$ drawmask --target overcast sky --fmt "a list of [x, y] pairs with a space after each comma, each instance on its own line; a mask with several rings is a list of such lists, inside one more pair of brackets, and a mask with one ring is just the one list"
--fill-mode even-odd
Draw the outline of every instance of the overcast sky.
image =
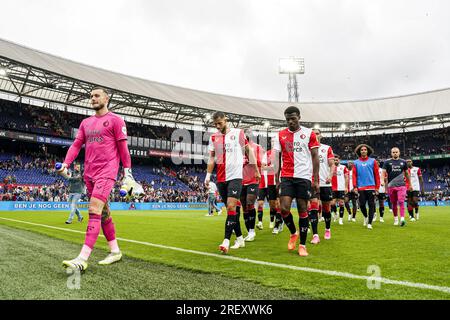
[[305, 58], [305, 74], [299, 76], [300, 101], [340, 101], [393, 96], [450, 87], [450, 0], [390, 0], [386, 1], [368, 0], [189, 0], [109, 0], [105, 1], [91, 0], [63, 1], [59, 0], [1, 0], [0, 37], [4, 39], [87, 64], [155, 81], [201, 90], [243, 97], [287, 101], [287, 75], [278, 75], [278, 61], [279, 57], [296, 56]]

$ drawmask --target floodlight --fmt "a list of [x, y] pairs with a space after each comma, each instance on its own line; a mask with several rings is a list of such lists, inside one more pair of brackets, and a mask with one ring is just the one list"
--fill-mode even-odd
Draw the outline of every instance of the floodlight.
[[302, 58], [288, 57], [290, 58], [280, 58], [279, 61], [279, 73], [282, 74], [304, 74], [304, 59]]
[[315, 124], [314, 127], [314, 129], [320, 129], [320, 125], [319, 124]]
[[342, 130], [345, 130], [347, 128], [346, 124], [342, 124], [341, 127]]
[[269, 121], [265, 121], [264, 124], [264, 126], [267, 130], [270, 126], [270, 122]]
[[6, 76], [8, 74], [7, 69], [3, 68], [0, 68], [0, 76]]

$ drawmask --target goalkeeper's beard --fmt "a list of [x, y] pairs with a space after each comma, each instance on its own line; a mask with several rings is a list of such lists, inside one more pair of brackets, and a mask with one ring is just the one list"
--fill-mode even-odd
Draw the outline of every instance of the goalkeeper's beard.
[[106, 105], [104, 104], [100, 104], [102, 105], [93, 106], [93, 108], [95, 111], [99, 111], [104, 108], [105, 108]]

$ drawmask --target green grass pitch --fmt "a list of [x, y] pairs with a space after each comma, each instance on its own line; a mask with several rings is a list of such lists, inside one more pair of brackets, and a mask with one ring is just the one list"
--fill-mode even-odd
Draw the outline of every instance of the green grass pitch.
[[[61, 266], [62, 260], [74, 258], [78, 254], [84, 239], [86, 222], [64, 225], [68, 213], [57, 211], [0, 212], [0, 299], [236, 299], [450, 299], [450, 243], [449, 239], [450, 207], [421, 207], [419, 222], [407, 222], [406, 227], [394, 227], [392, 213], [385, 213], [385, 223], [375, 222], [373, 231], [362, 227], [362, 216], [359, 211], [356, 223], [347, 222], [346, 214], [343, 227], [332, 222], [332, 240], [323, 240], [324, 223], [319, 224], [320, 244], [316, 246], [309, 244], [312, 235], [308, 233], [308, 257], [299, 257], [297, 252], [287, 252], [288, 233], [286, 229], [279, 235], [271, 235], [268, 211], [264, 215], [264, 230], [257, 230], [256, 240], [237, 250], [232, 249], [225, 259], [217, 249], [223, 238], [225, 216], [206, 217], [203, 211], [115, 211], [113, 216], [121, 249], [125, 255], [123, 261], [108, 267], [95, 264], [107, 254], [107, 244], [102, 236], [98, 240], [87, 270], [81, 277], [79, 289], [68, 289], [67, 284], [70, 277]], [[381, 278], [400, 282], [394, 284], [383, 282], [378, 286], [368, 286], [369, 269], [376, 268]], [[327, 275], [317, 271], [331, 271]], [[245, 227], [241, 219], [241, 224], [245, 235]], [[295, 214], [296, 225], [299, 217]]]

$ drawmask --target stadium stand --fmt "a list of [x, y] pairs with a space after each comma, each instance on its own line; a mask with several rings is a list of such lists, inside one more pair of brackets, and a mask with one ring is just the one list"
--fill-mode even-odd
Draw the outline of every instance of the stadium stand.
[[[233, 127], [249, 128], [272, 133], [285, 126], [283, 111], [288, 103], [239, 98], [173, 86], [124, 75], [74, 62], [0, 39], [0, 63], [3, 71], [0, 77], [0, 137], [2, 152], [0, 163], [0, 177], [6, 184], [59, 185], [59, 181], [53, 170], [54, 161], [63, 157], [81, 121], [92, 112], [89, 102], [89, 91], [96, 86], [105, 86], [111, 94], [110, 110], [123, 116], [127, 124], [130, 152], [133, 157], [133, 167], [136, 178], [143, 183], [149, 195], [143, 201], [192, 201], [204, 198], [203, 182], [205, 165], [177, 166], [169, 162], [170, 152], [174, 145], [170, 138], [177, 126], [188, 127], [191, 141], [199, 131], [204, 137], [200, 144], [191, 144], [186, 151], [190, 156], [199, 155], [201, 161], [209, 135], [204, 131], [210, 126], [211, 114], [216, 111], [225, 111]], [[415, 164], [423, 168], [426, 191], [447, 193], [449, 178], [449, 169], [446, 160], [450, 151], [447, 126], [450, 121], [448, 103], [450, 92], [448, 88], [403, 96], [355, 101], [299, 103], [303, 124], [308, 127], [319, 126], [324, 134], [324, 143], [328, 143], [343, 160], [354, 159], [354, 147], [362, 142], [370, 144], [375, 150], [375, 154], [381, 161], [389, 157], [390, 147], [397, 146], [402, 152], [402, 157], [416, 157]], [[45, 141], [48, 137], [62, 138], [57, 142]], [[17, 134], [22, 133], [21, 143], [15, 143]], [[83, 150], [78, 160], [82, 162]], [[37, 156], [43, 152], [44, 157]]]

